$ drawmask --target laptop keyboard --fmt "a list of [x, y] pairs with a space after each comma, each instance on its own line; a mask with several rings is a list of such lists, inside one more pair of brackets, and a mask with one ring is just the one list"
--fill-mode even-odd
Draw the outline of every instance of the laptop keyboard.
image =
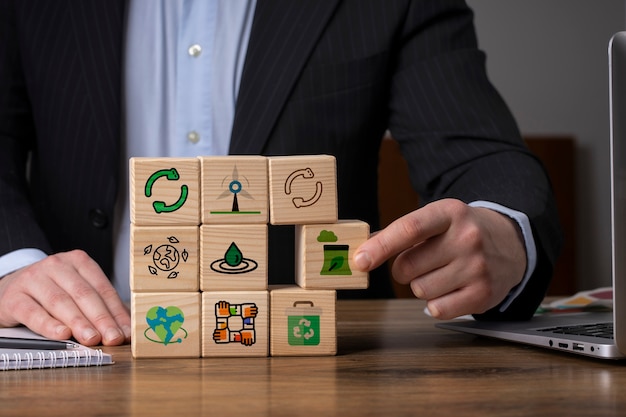
[[536, 330], [543, 332], [550, 332], [562, 334], [587, 336], [614, 339], [613, 326], [613, 322], [607, 322], [605, 323], [598, 323], [582, 325], [568, 326], [562, 326], [538, 329]]

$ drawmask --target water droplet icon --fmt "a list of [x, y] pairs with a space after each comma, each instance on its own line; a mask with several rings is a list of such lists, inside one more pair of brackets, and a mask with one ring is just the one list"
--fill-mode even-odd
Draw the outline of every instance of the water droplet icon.
[[242, 253], [233, 241], [225, 253], [224, 259], [227, 264], [232, 267], [236, 267], [242, 262], [243, 258]]

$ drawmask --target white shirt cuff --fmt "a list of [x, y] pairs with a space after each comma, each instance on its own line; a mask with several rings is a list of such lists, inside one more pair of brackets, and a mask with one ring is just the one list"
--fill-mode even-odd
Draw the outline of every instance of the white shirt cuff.
[[499, 204], [487, 201], [476, 201], [468, 204], [473, 207], [481, 207], [491, 209], [507, 216], [516, 221], [521, 229], [524, 240], [526, 250], [527, 264], [526, 270], [522, 281], [510, 291], [506, 298], [504, 303], [500, 306], [499, 311], [504, 312], [521, 292], [522, 292], [535, 269], [537, 261], [537, 256], [536, 247], [529, 219], [526, 214], [506, 207]]
[[47, 254], [38, 249], [30, 248], [23, 248], [0, 256], [0, 278], [19, 269], [39, 261], [47, 257]]

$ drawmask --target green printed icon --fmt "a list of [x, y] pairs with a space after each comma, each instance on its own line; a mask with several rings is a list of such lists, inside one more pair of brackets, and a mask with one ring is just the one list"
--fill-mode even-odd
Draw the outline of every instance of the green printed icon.
[[258, 263], [252, 259], [245, 258], [235, 242], [232, 242], [225, 253], [224, 258], [218, 259], [212, 262], [210, 266], [213, 271], [225, 274], [244, 274], [253, 271], [257, 268]]
[[[155, 183], [159, 178], [164, 177], [170, 181], [176, 181], [180, 179], [180, 176], [178, 172], [174, 167], [170, 169], [165, 169], [154, 172], [148, 179], [145, 185], [144, 193], [146, 197], [152, 197], [152, 189]], [[171, 212], [178, 210], [186, 202], [188, 195], [188, 186], [184, 184], [181, 187], [181, 194], [179, 198], [175, 203], [168, 205], [163, 201], [153, 201], [153, 207], [156, 213]]]
[[289, 345], [296, 346], [315, 346], [320, 344], [320, 317], [322, 313], [322, 309], [314, 306], [313, 301], [295, 301], [292, 307], [286, 309], [286, 313], [288, 320], [287, 329]]
[[[184, 322], [184, 315], [181, 309], [175, 306], [169, 306], [165, 308], [160, 306], [154, 306], [148, 310], [146, 317], [146, 321], [149, 327], [144, 332], [144, 336], [149, 340], [156, 343], [160, 343], [166, 345], [173, 343], [181, 343], [187, 337], [188, 333], [182, 326]], [[184, 332], [183, 337], [174, 338], [179, 331]], [[149, 335], [151, 329], [156, 338]]]
[[[326, 244], [323, 246], [324, 254], [324, 262], [320, 274], [323, 275], [352, 275], [352, 272], [349, 266], [349, 245], [345, 244]], [[322, 230], [317, 238], [318, 242], [337, 242], [338, 238], [333, 231]]]

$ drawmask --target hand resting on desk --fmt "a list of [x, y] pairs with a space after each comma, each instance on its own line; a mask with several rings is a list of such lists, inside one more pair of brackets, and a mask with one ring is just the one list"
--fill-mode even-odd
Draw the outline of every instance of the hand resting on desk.
[[43, 260], [7, 275], [0, 280], [0, 326], [7, 327], [23, 324], [43, 336], [54, 339], [69, 339], [73, 337], [81, 344], [91, 346], [99, 344], [110, 345], [119, 345], [130, 341], [130, 314], [106, 276], [94, 260], [82, 251], [76, 250], [49, 256]]

